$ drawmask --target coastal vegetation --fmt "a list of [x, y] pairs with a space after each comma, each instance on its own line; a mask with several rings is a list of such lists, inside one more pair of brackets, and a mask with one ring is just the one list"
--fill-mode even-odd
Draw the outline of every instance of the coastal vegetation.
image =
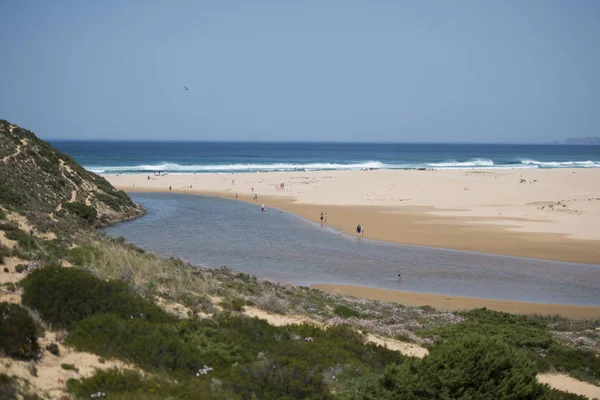
[[[481, 309], [457, 313], [329, 294], [302, 286], [287, 285], [232, 270], [200, 268], [180, 258], [163, 258], [95, 230], [98, 226], [140, 216], [144, 210], [103, 179], [81, 168], [68, 156], [60, 154], [25, 130], [0, 120], [0, 263], [4, 263], [0, 278], [0, 398], [129, 399], [513, 399], [577, 400], [585, 397], [553, 390], [536, 379], [540, 372], [561, 372], [596, 385], [600, 384], [600, 320], [575, 321], [557, 317], [521, 316]], [[51, 367], [59, 376], [45, 388], [37, 375], [51, 357], [56, 358]]]

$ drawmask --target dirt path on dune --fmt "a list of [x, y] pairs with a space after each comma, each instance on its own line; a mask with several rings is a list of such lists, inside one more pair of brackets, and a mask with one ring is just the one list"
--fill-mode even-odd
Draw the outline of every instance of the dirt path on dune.
[[5, 156], [1, 161], [5, 163], [12, 158], [16, 157], [17, 156], [21, 153], [21, 145], [18, 145], [17, 148], [16, 152], [12, 154]]

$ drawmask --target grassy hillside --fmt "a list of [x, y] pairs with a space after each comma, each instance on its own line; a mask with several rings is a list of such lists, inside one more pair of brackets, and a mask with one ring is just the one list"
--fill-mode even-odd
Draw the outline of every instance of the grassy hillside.
[[40, 231], [51, 231], [56, 223], [70, 217], [80, 219], [93, 226], [100, 226], [123, 220], [137, 217], [143, 214], [143, 209], [135, 203], [122, 191], [118, 191], [103, 178], [82, 168], [69, 156], [61, 153], [51, 147], [48, 143], [37, 138], [32, 132], [11, 124], [4, 120], [0, 120], [0, 204], [10, 210], [17, 210], [25, 215]]
[[467, 399], [511, 399], [580, 400], [585, 398], [551, 389], [536, 379], [539, 372], [561, 372], [598, 385], [600, 381], [600, 322], [512, 315], [483, 309], [460, 313], [439, 312], [429, 307], [407, 307], [399, 304], [342, 297], [300, 286], [285, 285], [226, 269], [205, 269], [176, 258], [162, 258], [119, 240], [105, 237], [94, 228], [144, 214], [142, 208], [98, 176], [84, 170], [69, 157], [57, 152], [30, 132], [0, 120], [0, 399], [80, 399], [99, 398], [122, 399]]

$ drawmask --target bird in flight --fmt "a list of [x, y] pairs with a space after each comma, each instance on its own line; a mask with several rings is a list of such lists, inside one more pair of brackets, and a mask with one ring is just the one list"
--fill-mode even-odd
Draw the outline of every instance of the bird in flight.
[[185, 85], [184, 87], [187, 92], [188, 90], [188, 89]]

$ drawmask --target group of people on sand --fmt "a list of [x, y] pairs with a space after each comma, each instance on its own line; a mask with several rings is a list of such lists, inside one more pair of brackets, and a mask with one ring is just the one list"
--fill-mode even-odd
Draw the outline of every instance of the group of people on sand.
[[328, 222], [328, 218], [327, 213], [320, 212], [320, 220], [321, 226], [322, 226]]

